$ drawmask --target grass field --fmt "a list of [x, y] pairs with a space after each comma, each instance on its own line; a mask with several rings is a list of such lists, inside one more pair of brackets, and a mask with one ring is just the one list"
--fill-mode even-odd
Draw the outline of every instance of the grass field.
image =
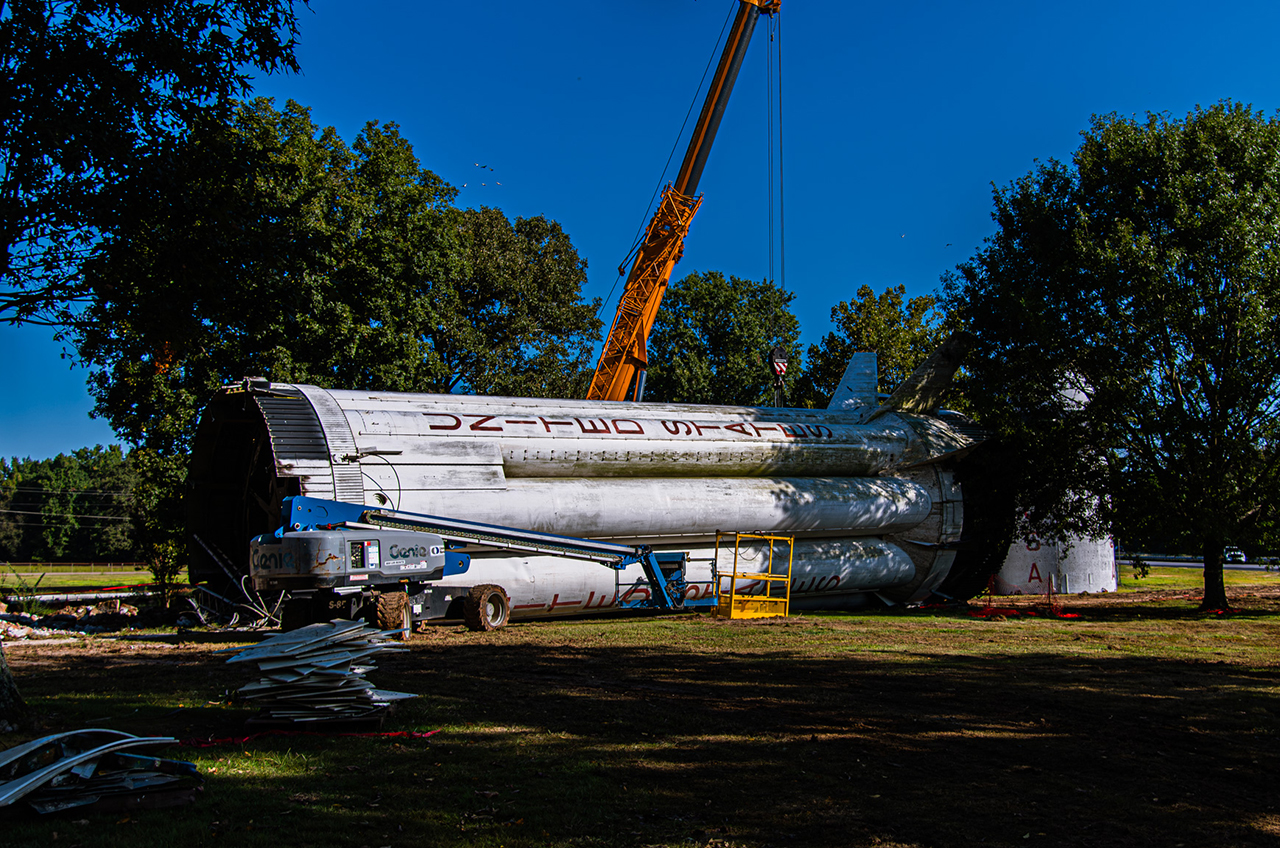
[[[50, 572], [17, 574], [0, 570], [0, 595], [17, 592], [25, 587], [36, 586], [38, 591], [48, 591], [62, 589], [84, 589], [144, 585], [154, 582], [151, 573], [145, 570], [98, 573], [80, 572]], [[1134, 577], [1132, 570], [1122, 566], [1120, 591], [1124, 593], [1172, 589], [1194, 589], [1202, 584], [1201, 572], [1197, 569], [1160, 567], [1152, 568], [1148, 577], [1139, 579]], [[1270, 573], [1251, 571], [1227, 571], [1225, 575], [1227, 586], [1242, 586], [1274, 579], [1280, 587], [1280, 572]]]
[[[1200, 590], [1203, 585], [1203, 572], [1201, 568], [1161, 567], [1152, 567], [1146, 577], [1136, 577], [1131, 568], [1120, 566], [1121, 592], [1139, 592], [1171, 590]], [[1280, 571], [1236, 570], [1224, 570], [1224, 582], [1228, 588], [1249, 586], [1255, 584], [1280, 586]]]
[[38, 592], [55, 591], [61, 589], [86, 589], [141, 585], [153, 583], [153, 577], [149, 571], [78, 572], [68, 572], [14, 573], [0, 570], [0, 595], [21, 594], [33, 587]]
[[[1280, 845], [1278, 713], [1280, 709], [1280, 582], [1257, 572], [1228, 591], [1238, 612], [1223, 617], [1195, 612], [1196, 580], [1168, 574], [1169, 585], [1063, 600], [1066, 618], [1050, 618], [1037, 597], [999, 601], [1016, 614], [975, 618], [982, 606], [901, 614], [805, 615], [782, 620], [727, 622], [704, 617], [606, 618], [516, 625], [487, 635], [443, 625], [413, 637], [409, 653], [386, 657], [369, 677], [380, 686], [421, 694], [390, 717], [385, 730], [440, 731], [428, 739], [283, 736], [169, 749], [169, 755], [195, 761], [208, 779], [203, 797], [193, 806], [168, 810], [36, 818], [13, 812], [3, 821], [6, 845], [197, 846], [771, 846]], [[95, 640], [74, 645], [5, 644], [24, 695], [53, 729], [98, 726], [200, 739], [243, 738], [250, 710], [229, 698], [253, 673], [212, 653], [246, 634], [194, 633], [180, 641]]]

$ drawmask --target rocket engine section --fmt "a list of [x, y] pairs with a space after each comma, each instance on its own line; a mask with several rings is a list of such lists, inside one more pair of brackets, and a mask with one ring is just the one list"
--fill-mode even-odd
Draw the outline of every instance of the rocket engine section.
[[[249, 539], [276, 528], [283, 496], [302, 495], [573, 536], [690, 552], [689, 591], [713, 592], [710, 560], [717, 531], [794, 535], [797, 540], [791, 602], [797, 608], [852, 608], [869, 602], [916, 603], [965, 580], [967, 552], [965, 508], [954, 462], [974, 440], [939, 416], [879, 411], [868, 424], [868, 404], [829, 411], [324, 390], [313, 386], [247, 380], [219, 391], [203, 413], [193, 450], [188, 499], [192, 581], [236, 582], [247, 571]], [[504, 554], [473, 557], [474, 574], [444, 578], [505, 585], [515, 617], [579, 613], [608, 606], [620, 579], [594, 563], [545, 563], [548, 558]]]

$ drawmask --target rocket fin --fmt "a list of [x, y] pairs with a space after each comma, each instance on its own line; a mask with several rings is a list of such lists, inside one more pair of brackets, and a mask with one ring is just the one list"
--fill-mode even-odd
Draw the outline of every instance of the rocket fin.
[[877, 354], [873, 352], [856, 352], [852, 356], [828, 406], [829, 410], [853, 411], [863, 407], [874, 408], [878, 402], [878, 375]]
[[948, 337], [938, 349], [919, 365], [875, 412], [868, 417], [867, 422], [888, 412], [899, 411], [914, 413], [929, 413], [939, 408], [959, 366], [972, 345], [973, 339], [968, 333], [958, 332]]

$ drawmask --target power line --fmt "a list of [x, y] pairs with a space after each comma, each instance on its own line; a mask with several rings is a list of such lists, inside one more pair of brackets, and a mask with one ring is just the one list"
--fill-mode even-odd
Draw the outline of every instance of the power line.
[[[64, 527], [65, 523], [36, 522], [25, 521], [15, 526], [23, 529], [27, 528], [48, 527]], [[99, 529], [112, 529], [121, 528], [120, 524], [109, 525], [95, 524], [78, 524], [76, 530]]]
[[34, 515], [46, 517], [87, 518], [94, 519], [100, 519], [124, 521], [133, 520], [128, 516], [93, 515], [89, 514], [71, 514], [65, 513], [58, 516], [53, 516], [48, 513], [40, 511], [32, 511], [5, 509], [0, 509], [0, 513], [4, 513], [26, 515]]
[[110, 490], [88, 489], [57, 488], [39, 487], [27, 487], [17, 486], [7, 490], [14, 491], [45, 493], [73, 493], [91, 495], [115, 496], [132, 494], [131, 490], [122, 490], [118, 491]]
[[[5, 508], [13, 510], [33, 509], [43, 512], [46, 506], [61, 503], [53, 500], [46, 502], [34, 502], [30, 503], [22, 502], [10, 502], [5, 504]], [[76, 502], [74, 505], [78, 507], [93, 508], [109, 508], [114, 505], [110, 503], [89, 504]], [[67, 507], [72, 504], [66, 504]]]

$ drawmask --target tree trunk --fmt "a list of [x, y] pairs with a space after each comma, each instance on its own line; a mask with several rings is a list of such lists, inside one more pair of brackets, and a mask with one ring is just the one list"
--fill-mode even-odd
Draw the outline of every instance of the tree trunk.
[[1203, 548], [1204, 576], [1204, 595], [1199, 610], [1209, 612], [1226, 611], [1230, 609], [1225, 592], [1224, 573], [1224, 543], [1220, 540], [1206, 541]]
[[28, 724], [30, 720], [30, 711], [20, 695], [16, 683], [8, 666], [2, 644], [0, 644], [0, 732], [8, 732]]

